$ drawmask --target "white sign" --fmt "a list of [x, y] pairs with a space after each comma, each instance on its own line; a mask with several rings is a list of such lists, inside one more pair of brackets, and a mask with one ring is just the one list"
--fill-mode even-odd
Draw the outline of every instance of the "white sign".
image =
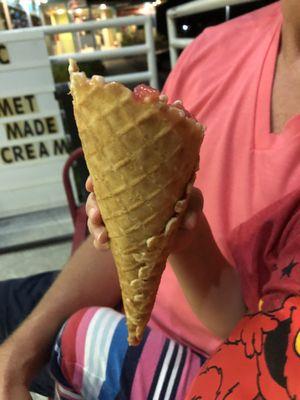
[[67, 145], [59, 108], [54, 96], [54, 84], [43, 33], [40, 31], [23, 30], [0, 32], [0, 218], [67, 205], [62, 184], [62, 169], [67, 156]]

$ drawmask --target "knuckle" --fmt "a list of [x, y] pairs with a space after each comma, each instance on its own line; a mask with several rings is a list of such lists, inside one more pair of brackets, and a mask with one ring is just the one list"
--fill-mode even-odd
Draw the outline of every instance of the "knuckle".
[[87, 197], [86, 206], [86, 212], [88, 213], [91, 207], [91, 194]]

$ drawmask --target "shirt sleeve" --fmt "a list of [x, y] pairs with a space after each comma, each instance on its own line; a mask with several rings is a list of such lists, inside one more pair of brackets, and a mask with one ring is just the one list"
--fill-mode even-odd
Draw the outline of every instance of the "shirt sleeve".
[[[264, 210], [237, 231], [233, 241], [235, 245], [233, 251], [238, 268], [242, 273], [242, 278], [247, 280], [244, 289], [251, 287], [251, 278], [254, 285], [255, 296], [249, 300], [249, 294], [245, 294], [252, 311], [242, 319], [230, 336], [212, 357], [208, 360], [195, 379], [185, 400], [212, 399], [261, 399], [284, 400], [300, 398], [299, 378], [300, 374], [300, 297], [300, 191], [287, 196], [280, 201]], [[256, 298], [257, 304], [253, 306]]]

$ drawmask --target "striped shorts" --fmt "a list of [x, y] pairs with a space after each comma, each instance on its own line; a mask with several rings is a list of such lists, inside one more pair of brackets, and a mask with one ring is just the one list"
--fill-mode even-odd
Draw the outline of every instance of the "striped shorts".
[[56, 400], [179, 400], [183, 399], [189, 385], [205, 361], [205, 357], [170, 339], [160, 330], [147, 328], [141, 343], [135, 347], [128, 346], [127, 339], [127, 330], [124, 315], [108, 308], [91, 307], [78, 311], [65, 323], [56, 340], [52, 354], [51, 365], [51, 371], [56, 383]]

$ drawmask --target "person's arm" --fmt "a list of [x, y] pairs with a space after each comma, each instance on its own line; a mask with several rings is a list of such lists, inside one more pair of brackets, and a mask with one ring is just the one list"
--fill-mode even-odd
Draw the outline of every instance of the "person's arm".
[[[245, 308], [242, 297], [239, 277], [235, 269], [231, 267], [219, 249], [215, 241], [208, 223], [202, 211], [202, 197], [200, 192], [194, 189], [190, 199], [188, 212], [185, 221], [185, 225], [181, 229], [180, 236], [176, 240], [177, 244], [169, 258], [169, 260], [187, 299], [194, 313], [210, 331], [221, 338], [226, 338], [240, 319], [245, 314]], [[180, 248], [179, 239], [186, 240], [187, 235], [189, 240], [183, 248]]]
[[[34, 376], [41, 366], [48, 361], [53, 341], [62, 323], [73, 313], [79, 309], [90, 305], [116, 306], [121, 298], [117, 274], [112, 256], [110, 251], [100, 252], [94, 248], [92, 239], [90, 236], [73, 255], [62, 272], [33, 312], [8, 340], [0, 348], [0, 400], [17, 400], [8, 394], [12, 389], [20, 386], [27, 387]], [[23, 400], [21, 395], [18, 400]], [[24, 394], [24, 400], [28, 397]]]

